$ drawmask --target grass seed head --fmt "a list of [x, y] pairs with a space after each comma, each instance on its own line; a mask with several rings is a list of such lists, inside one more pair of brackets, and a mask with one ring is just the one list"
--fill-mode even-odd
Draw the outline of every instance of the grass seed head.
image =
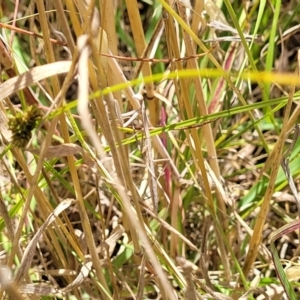
[[41, 111], [35, 104], [26, 108], [25, 112], [18, 112], [15, 116], [10, 118], [8, 122], [8, 126], [12, 133], [12, 141], [13, 145], [20, 148], [25, 148], [32, 136], [32, 129], [36, 128], [37, 122], [41, 117], [42, 115]]

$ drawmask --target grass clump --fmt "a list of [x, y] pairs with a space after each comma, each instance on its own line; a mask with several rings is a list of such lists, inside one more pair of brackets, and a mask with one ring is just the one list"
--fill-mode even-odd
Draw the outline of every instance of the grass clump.
[[13, 5], [11, 1], [1, 1], [1, 23], [0, 60], [2, 68], [0, 116], [2, 144], [1, 155], [0, 233], [3, 270], [0, 276], [1, 298], [63, 299], [297, 299], [299, 238], [298, 203], [299, 151], [298, 130], [299, 101], [298, 18], [300, 4], [258, 1], [251, 6], [235, 1], [150, 1], [40, 1], [30, 0]]

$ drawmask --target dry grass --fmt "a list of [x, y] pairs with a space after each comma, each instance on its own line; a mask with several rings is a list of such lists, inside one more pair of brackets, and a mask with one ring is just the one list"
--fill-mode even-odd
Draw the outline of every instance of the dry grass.
[[[295, 188], [291, 186], [299, 181], [299, 144], [291, 132], [299, 119], [298, 86], [297, 28], [293, 24], [300, 21], [297, 13], [300, 4], [258, 3], [251, 5], [225, 1], [221, 9], [214, 1], [109, 1], [105, 0], [93, 1], [21, 1], [15, 5], [9, 0], [1, 2], [1, 23], [0, 59], [2, 68], [0, 119], [2, 143], [0, 172], [1, 176], [0, 222], [1, 236], [1, 298], [24, 299], [266, 299], [285, 299], [283, 286], [289, 285], [276, 277], [280, 262], [273, 254], [278, 250], [288, 271], [281, 276], [293, 281], [298, 279], [298, 264], [293, 265], [299, 243], [298, 222], [271, 235], [276, 230], [298, 217]], [[282, 170], [280, 166], [283, 157], [288, 159]], [[293, 144], [283, 155], [287, 143]], [[292, 175], [287, 180], [283, 171]]]

